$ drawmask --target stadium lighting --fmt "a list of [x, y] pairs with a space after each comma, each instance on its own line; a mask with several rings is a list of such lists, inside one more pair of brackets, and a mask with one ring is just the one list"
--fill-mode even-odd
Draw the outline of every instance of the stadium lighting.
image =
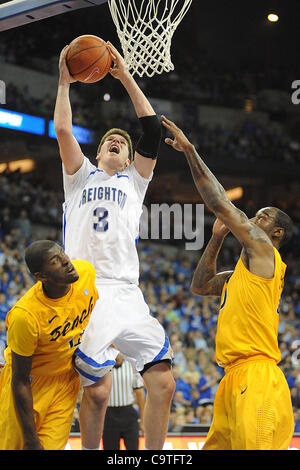
[[269, 22], [278, 22], [279, 18], [280, 17], [276, 14], [272, 13], [269, 13], [267, 19], [268, 17]]
[[236, 200], [242, 198], [243, 194], [243, 188], [241, 187], [237, 187], [230, 189], [226, 191], [228, 197], [231, 201]]
[[23, 160], [19, 160], [9, 161], [4, 163], [0, 163], [0, 174], [8, 169], [10, 170], [8, 171], [15, 171], [20, 170], [21, 173], [26, 173], [31, 171], [35, 168], [35, 164], [34, 160], [30, 159], [21, 159]]
[[111, 97], [109, 93], [105, 93], [103, 97], [103, 100], [107, 102], [110, 101]]

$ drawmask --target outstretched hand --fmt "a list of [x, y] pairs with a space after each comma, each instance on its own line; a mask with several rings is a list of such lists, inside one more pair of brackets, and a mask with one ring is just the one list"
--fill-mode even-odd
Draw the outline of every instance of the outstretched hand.
[[60, 54], [59, 62], [59, 66], [60, 80], [61, 81], [68, 84], [76, 82], [77, 80], [73, 78], [69, 72], [69, 70], [66, 63], [66, 56], [68, 52], [69, 45], [66, 45], [62, 50]]
[[175, 123], [168, 119], [163, 115], [162, 116], [162, 123], [166, 129], [168, 129], [172, 135], [173, 135], [174, 139], [169, 138], [165, 138], [165, 143], [169, 145], [175, 149], [175, 150], [183, 152], [193, 145], [190, 142], [179, 127], [175, 125]]
[[128, 71], [126, 64], [123, 57], [122, 56], [114, 46], [108, 41], [107, 41], [106, 45], [112, 57], [112, 58], [114, 64], [112, 68], [110, 70], [110, 74], [115, 78], [121, 80], [122, 78]]

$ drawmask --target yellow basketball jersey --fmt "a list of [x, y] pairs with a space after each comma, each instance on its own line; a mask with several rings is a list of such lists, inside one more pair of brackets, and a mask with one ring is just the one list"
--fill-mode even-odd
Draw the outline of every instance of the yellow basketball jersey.
[[79, 278], [71, 287], [69, 291], [64, 297], [57, 299], [51, 299], [45, 296], [40, 280], [24, 295], [8, 313], [6, 318], [7, 334], [7, 347], [5, 351], [6, 363], [11, 364], [11, 350], [22, 356], [33, 356], [31, 376], [40, 376], [59, 375], [72, 368], [72, 357], [75, 349], [80, 344], [82, 335], [90, 317], [93, 308], [98, 297], [98, 293], [95, 284], [95, 268], [87, 261], [78, 260], [72, 262], [78, 272]]
[[278, 327], [279, 321], [278, 306], [283, 287], [286, 266], [276, 248], [274, 248], [275, 264], [274, 278], [266, 279], [252, 274], [244, 265], [240, 256], [233, 273], [224, 285], [221, 298], [216, 337], [216, 357], [218, 364], [224, 367], [233, 361], [258, 354], [263, 354], [273, 359], [278, 363], [281, 357], [278, 345]]

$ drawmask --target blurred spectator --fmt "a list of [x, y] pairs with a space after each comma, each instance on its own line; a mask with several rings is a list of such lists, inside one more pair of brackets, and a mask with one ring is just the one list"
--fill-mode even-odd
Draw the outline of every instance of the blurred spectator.
[[197, 424], [197, 418], [195, 416], [194, 409], [191, 407], [187, 407], [185, 410], [185, 424]]
[[173, 405], [175, 408], [176, 411], [179, 408], [184, 408], [191, 405], [191, 401], [184, 398], [184, 394], [182, 390], [175, 390], [174, 396], [173, 399]]
[[208, 401], [208, 402], [203, 404], [203, 405], [198, 406], [195, 411], [195, 415], [198, 423], [204, 425], [210, 425], [212, 421], [213, 415], [213, 407], [212, 403]]
[[79, 411], [77, 405], [74, 410], [73, 419], [71, 427], [71, 432], [74, 432], [79, 433], [80, 431], [79, 415]]
[[13, 287], [9, 287], [8, 290], [6, 297], [6, 302], [9, 308], [9, 310], [13, 307], [19, 298], [20, 297], [19, 292], [20, 294], [20, 289], [18, 289], [15, 293]]
[[294, 417], [295, 425], [294, 432], [296, 433], [300, 433], [300, 409], [295, 409], [294, 412]]
[[8, 272], [4, 271], [3, 271], [0, 278], [0, 292], [5, 293], [3, 294], [7, 295], [10, 282], [10, 280]]
[[200, 404], [201, 404], [203, 400], [212, 400], [220, 378], [218, 373], [214, 365], [212, 364], [211, 364], [205, 368], [201, 377], [198, 383], [198, 387], [200, 394]]
[[190, 360], [187, 361], [187, 366], [186, 370], [182, 375], [182, 379], [186, 381], [189, 380], [192, 385], [192, 386], [196, 386], [199, 382], [200, 378], [200, 372], [196, 369], [196, 365], [195, 361], [190, 359]]
[[299, 373], [300, 372], [296, 369], [292, 369], [291, 371], [286, 377], [287, 382], [290, 389], [295, 388], [296, 386], [296, 384], [300, 376]]
[[5, 321], [7, 312], [10, 310], [9, 306], [7, 302], [5, 293], [1, 292], [0, 295], [0, 319], [1, 321]]
[[182, 426], [184, 426], [186, 422], [185, 415], [185, 407], [177, 407], [175, 411], [174, 415], [172, 419], [172, 426], [170, 429], [170, 431], [175, 433], [178, 432], [180, 433], [182, 428]]
[[15, 219], [15, 221], [13, 225], [14, 228], [18, 229], [23, 236], [27, 239], [30, 239], [31, 233], [31, 223], [27, 215], [27, 211], [23, 208], [20, 212], [19, 217]]
[[180, 373], [182, 373], [186, 368], [187, 361], [183, 350], [182, 343], [181, 341], [176, 341], [175, 345], [171, 343], [172, 348], [173, 348], [174, 356], [174, 360], [173, 362], [175, 366], [176, 364], [179, 368]]
[[290, 387], [291, 396], [292, 404], [293, 408], [300, 409], [300, 394], [299, 381], [298, 379], [296, 383], [294, 386]]
[[200, 406], [200, 393], [198, 389], [199, 388], [194, 387], [193, 389], [192, 387], [191, 394], [192, 398], [191, 402], [191, 406], [195, 409], [199, 406]]

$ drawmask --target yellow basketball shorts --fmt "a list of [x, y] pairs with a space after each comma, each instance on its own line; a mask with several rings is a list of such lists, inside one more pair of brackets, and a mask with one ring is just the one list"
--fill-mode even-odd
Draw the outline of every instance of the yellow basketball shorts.
[[238, 361], [225, 369], [225, 375], [219, 384], [214, 403], [214, 413], [213, 420], [204, 445], [203, 450], [287, 450], [294, 432], [294, 419], [290, 393], [288, 385], [283, 373], [274, 361], [262, 356], [256, 356], [248, 359]]
[[[80, 386], [80, 380], [76, 370], [72, 370], [58, 376], [45, 376], [33, 377], [31, 385], [33, 400], [34, 417], [38, 436], [45, 450], [63, 450], [69, 437], [70, 429], [72, 424], [73, 414]], [[24, 436], [15, 410], [11, 386], [11, 366], [5, 366], [0, 377], [0, 450], [22, 450], [24, 447]]]

